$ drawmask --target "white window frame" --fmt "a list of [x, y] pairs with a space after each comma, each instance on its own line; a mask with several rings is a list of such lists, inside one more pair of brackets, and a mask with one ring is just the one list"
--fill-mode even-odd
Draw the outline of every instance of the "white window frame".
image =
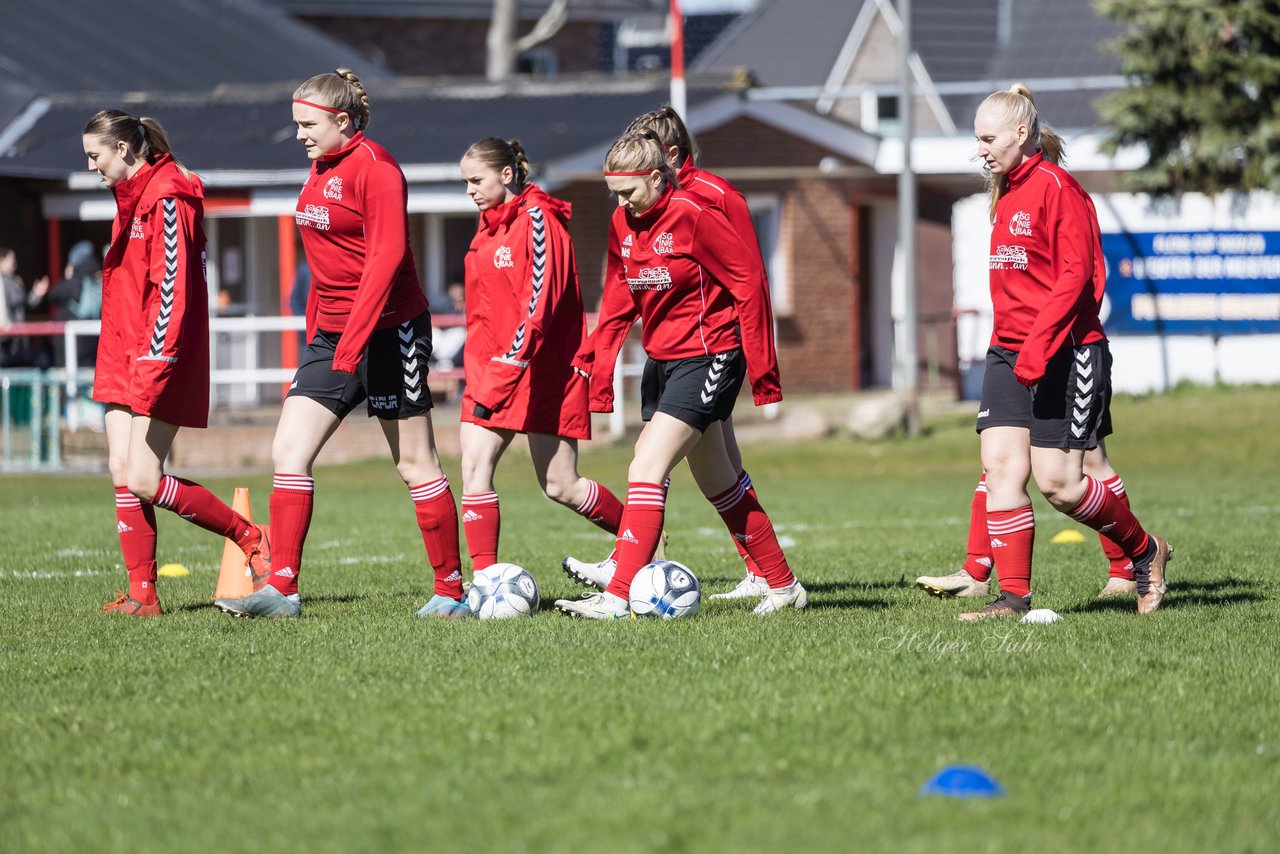
[[753, 222], [757, 227], [757, 236], [770, 284], [770, 296], [774, 314], [778, 316], [790, 316], [794, 310], [790, 280], [789, 259], [783, 226], [784, 203], [779, 194], [748, 194], [746, 200], [753, 217]]

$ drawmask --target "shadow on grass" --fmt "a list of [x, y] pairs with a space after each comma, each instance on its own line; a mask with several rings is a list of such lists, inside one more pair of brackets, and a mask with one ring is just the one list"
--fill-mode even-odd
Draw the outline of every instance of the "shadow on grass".
[[[1260, 580], [1228, 578], [1205, 581], [1173, 582], [1160, 607], [1161, 610], [1189, 607], [1202, 607], [1225, 606], [1262, 602], [1266, 598], [1260, 591], [1263, 585]], [[1064, 613], [1099, 613], [1113, 611], [1132, 611], [1136, 609], [1136, 600], [1132, 597], [1116, 597], [1104, 600], [1094, 600], [1085, 604], [1061, 609]]]
[[[367, 594], [328, 594], [313, 596], [309, 595], [302, 600], [304, 604], [331, 602], [332, 603], [348, 603], [362, 601], [373, 597]], [[189, 612], [194, 612], [217, 609], [213, 602], [202, 602], [188, 603], [173, 609], [174, 611]], [[377, 598], [391, 598], [384, 592], [379, 594]]]

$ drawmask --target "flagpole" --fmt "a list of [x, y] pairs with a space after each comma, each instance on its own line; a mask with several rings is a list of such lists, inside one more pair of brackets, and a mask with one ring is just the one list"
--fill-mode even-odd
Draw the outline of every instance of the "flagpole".
[[687, 101], [684, 60], [683, 17], [678, 0], [670, 0], [669, 25], [671, 29], [671, 61], [670, 104], [683, 120], [687, 120]]

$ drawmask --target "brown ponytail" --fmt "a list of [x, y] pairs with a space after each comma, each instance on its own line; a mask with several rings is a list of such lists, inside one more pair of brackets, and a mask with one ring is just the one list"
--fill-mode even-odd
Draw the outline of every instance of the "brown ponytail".
[[107, 145], [114, 145], [121, 141], [125, 142], [133, 156], [148, 163], [153, 163], [165, 154], [169, 154], [183, 174], [189, 176], [189, 172], [173, 154], [167, 135], [157, 120], [149, 117], [137, 118], [118, 109], [105, 109], [94, 115], [83, 128], [82, 135], [100, 137]]
[[495, 137], [488, 137], [476, 141], [464, 152], [463, 157], [478, 160], [495, 171], [500, 173], [504, 167], [512, 168], [514, 190], [517, 194], [523, 191], [529, 180], [531, 172], [531, 166], [521, 143], [516, 139], [505, 140]]
[[664, 148], [676, 147], [682, 156], [682, 163], [690, 159], [696, 164], [700, 152], [696, 143], [676, 110], [669, 105], [665, 105], [657, 110], [649, 112], [638, 117], [631, 122], [625, 133], [629, 134], [648, 129], [655, 133]]

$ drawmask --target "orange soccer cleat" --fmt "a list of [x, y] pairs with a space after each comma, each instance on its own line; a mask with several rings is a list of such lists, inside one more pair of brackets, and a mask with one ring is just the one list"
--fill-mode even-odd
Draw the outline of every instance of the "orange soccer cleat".
[[137, 617], [150, 617], [161, 616], [164, 612], [159, 600], [151, 603], [143, 603], [133, 598], [127, 593], [117, 590], [117, 599], [102, 606], [103, 613], [116, 614]]

